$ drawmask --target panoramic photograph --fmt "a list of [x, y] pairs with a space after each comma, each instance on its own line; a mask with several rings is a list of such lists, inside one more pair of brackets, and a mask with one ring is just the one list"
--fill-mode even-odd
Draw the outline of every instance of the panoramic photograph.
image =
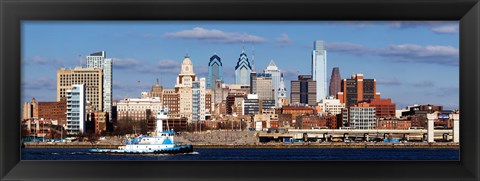
[[21, 36], [21, 156], [22, 160], [223, 160], [425, 160], [460, 160], [459, 51], [459, 21], [21, 21]]

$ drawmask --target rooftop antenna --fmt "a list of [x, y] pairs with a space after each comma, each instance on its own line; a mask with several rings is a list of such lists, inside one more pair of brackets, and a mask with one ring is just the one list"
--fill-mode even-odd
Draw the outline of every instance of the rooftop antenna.
[[252, 68], [255, 69], [254, 66], [254, 46], [252, 46]]

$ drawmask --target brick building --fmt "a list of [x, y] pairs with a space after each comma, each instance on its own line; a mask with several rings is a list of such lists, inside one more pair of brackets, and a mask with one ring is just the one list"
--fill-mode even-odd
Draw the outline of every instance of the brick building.
[[52, 120], [57, 120], [59, 125], [63, 125], [66, 124], [66, 120], [67, 116], [66, 117], [67, 108], [66, 99], [61, 99], [60, 101], [52, 102], [38, 102], [34, 112], [38, 115], [38, 118], [40, 118]]

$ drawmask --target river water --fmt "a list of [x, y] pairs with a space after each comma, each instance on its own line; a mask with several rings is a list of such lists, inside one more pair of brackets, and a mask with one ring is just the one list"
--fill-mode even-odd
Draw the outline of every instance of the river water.
[[269, 148], [200, 148], [194, 149], [194, 153], [173, 155], [122, 155], [100, 154], [92, 154], [88, 153], [88, 149], [66, 149], [62, 148], [48, 149], [22, 149], [21, 160], [455, 160], [459, 160], [459, 149], [402, 148], [398, 149], [392, 148], [363, 148], [359, 149], [351, 148], [288, 148], [281, 149]]

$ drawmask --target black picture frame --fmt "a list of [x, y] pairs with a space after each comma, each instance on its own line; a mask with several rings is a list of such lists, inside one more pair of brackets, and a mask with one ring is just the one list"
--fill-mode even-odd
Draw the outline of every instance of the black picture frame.
[[[1, 24], [0, 39], [1, 43], [0, 56], [0, 179], [5, 180], [158, 180], [164, 179], [169, 180], [463, 180], [480, 180], [479, 153], [479, 103], [480, 21], [480, 5], [477, 0], [242, 0], [164, 0], [160, 1], [142, 0], [23, 0], [0, 0], [0, 14]], [[460, 94], [461, 126], [460, 161], [234, 161], [71, 161], [20, 161], [20, 154], [20, 64], [21, 38], [20, 25], [22, 20], [460, 20]]]

